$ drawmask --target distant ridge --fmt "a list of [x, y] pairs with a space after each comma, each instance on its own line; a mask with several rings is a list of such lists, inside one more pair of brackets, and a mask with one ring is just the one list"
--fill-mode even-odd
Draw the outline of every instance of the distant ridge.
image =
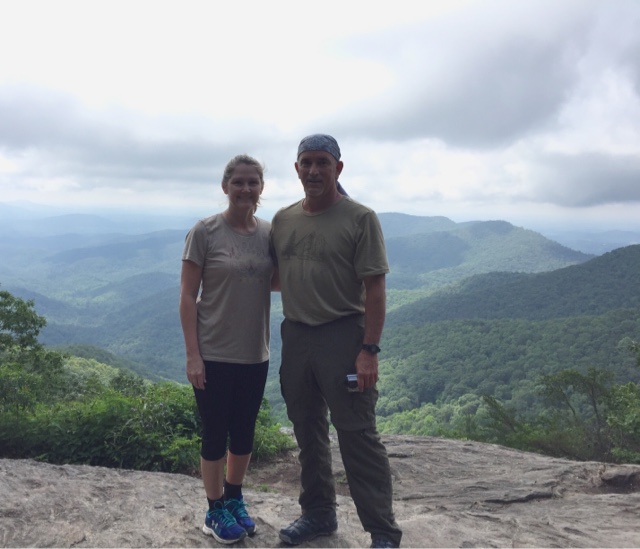
[[[392, 217], [382, 216], [381, 221], [384, 231], [389, 223], [396, 227], [389, 232], [400, 236], [387, 237], [387, 250], [391, 267], [388, 285], [392, 288], [437, 288], [476, 274], [498, 271], [511, 272], [544, 272], [587, 261], [592, 255], [572, 250], [548, 239], [536, 232], [514, 226], [506, 221], [483, 221], [458, 224], [444, 218], [415, 218], [392, 213]], [[405, 222], [404, 233], [400, 227]], [[423, 232], [415, 233], [419, 227]]]
[[419, 300], [389, 314], [387, 324], [394, 324], [403, 322], [420, 323], [446, 320], [518, 318], [536, 320], [584, 315], [598, 315], [617, 309], [640, 307], [640, 245], [634, 245], [612, 251], [583, 263], [548, 272], [531, 274], [515, 273], [493, 273], [478, 275], [465, 280], [456, 287]]
[[440, 216], [419, 216], [400, 213], [380, 213], [378, 216], [382, 225], [384, 234], [386, 239], [404, 236], [450, 230], [457, 228], [457, 223], [446, 217]]

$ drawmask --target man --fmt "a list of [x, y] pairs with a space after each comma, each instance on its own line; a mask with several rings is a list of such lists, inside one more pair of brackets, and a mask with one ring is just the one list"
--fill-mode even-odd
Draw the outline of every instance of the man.
[[[402, 533], [395, 521], [392, 505], [392, 481], [387, 453], [376, 430], [375, 409], [377, 393], [379, 343], [384, 323], [386, 301], [385, 276], [389, 270], [380, 223], [374, 211], [350, 199], [338, 185], [338, 178], [343, 168], [339, 146], [334, 137], [316, 133], [300, 141], [295, 167], [305, 193], [304, 199], [278, 211], [272, 221], [271, 244], [279, 269], [284, 318], [281, 328], [282, 342], [281, 389], [300, 450], [301, 478], [300, 503], [303, 515], [280, 532], [280, 538], [288, 544], [297, 545], [321, 535], [329, 535], [337, 529], [335, 486], [331, 466], [328, 412], [335, 427], [350, 489], [362, 525], [372, 536], [372, 547], [399, 547]], [[347, 374], [357, 374], [357, 386], [349, 389]]]

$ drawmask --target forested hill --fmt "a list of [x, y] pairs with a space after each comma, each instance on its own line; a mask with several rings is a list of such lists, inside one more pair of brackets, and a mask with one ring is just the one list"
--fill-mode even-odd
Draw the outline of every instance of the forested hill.
[[634, 245], [612, 251], [583, 263], [548, 272], [532, 274], [516, 273], [492, 273], [473, 276], [453, 287], [407, 305], [388, 314], [387, 326], [404, 323], [417, 324], [436, 321], [463, 319], [498, 319], [515, 318], [535, 320], [587, 315], [599, 315], [615, 309], [640, 308], [640, 245]]
[[385, 359], [381, 363], [381, 397], [378, 404], [378, 414], [388, 417], [381, 425], [390, 432], [437, 433], [435, 414], [432, 404], [443, 403], [451, 407], [441, 413], [456, 414], [461, 418], [478, 410], [481, 395], [490, 395], [509, 403], [510, 409], [522, 413], [544, 409], [543, 401], [537, 398], [541, 376], [572, 369], [585, 373], [591, 368], [609, 372], [618, 382], [637, 381], [640, 377], [637, 365], [628, 350], [628, 341], [637, 340], [640, 329], [640, 244], [612, 251], [582, 264], [538, 274], [497, 273], [475, 276], [445, 290], [395, 309], [388, 314], [382, 345]]
[[586, 261], [594, 256], [572, 250], [546, 238], [537, 232], [517, 227], [505, 221], [493, 221], [458, 223], [442, 217], [414, 217], [403, 214], [381, 214], [380, 219], [386, 236], [387, 248], [391, 270], [388, 280], [388, 287], [402, 289], [434, 289], [479, 273], [496, 272], [543, 272]]

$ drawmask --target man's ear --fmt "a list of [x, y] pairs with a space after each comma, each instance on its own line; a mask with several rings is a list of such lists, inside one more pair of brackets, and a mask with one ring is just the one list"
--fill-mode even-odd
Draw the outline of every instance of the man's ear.
[[342, 161], [338, 161], [336, 167], [336, 179], [339, 177], [343, 169], [344, 165]]

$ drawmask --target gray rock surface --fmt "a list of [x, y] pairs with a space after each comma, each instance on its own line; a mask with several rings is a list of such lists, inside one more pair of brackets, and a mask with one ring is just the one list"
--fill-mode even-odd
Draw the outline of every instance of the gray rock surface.
[[[403, 547], [640, 547], [640, 465], [615, 466], [594, 462], [575, 462], [516, 451], [495, 445], [443, 439], [402, 436], [384, 436], [394, 475], [396, 517], [404, 532]], [[205, 509], [205, 500], [200, 479], [188, 476], [70, 465], [57, 466], [28, 460], [0, 460], [0, 546], [5, 547], [220, 547], [213, 539], [200, 532]], [[273, 462], [253, 464], [245, 485], [245, 498], [258, 525], [258, 533], [233, 547], [286, 547], [278, 539], [278, 530], [299, 516], [297, 453], [293, 451]], [[370, 537], [363, 531], [350, 498], [336, 443], [334, 447], [334, 468], [339, 494], [339, 529], [335, 535], [318, 538], [302, 547], [369, 547]]]

